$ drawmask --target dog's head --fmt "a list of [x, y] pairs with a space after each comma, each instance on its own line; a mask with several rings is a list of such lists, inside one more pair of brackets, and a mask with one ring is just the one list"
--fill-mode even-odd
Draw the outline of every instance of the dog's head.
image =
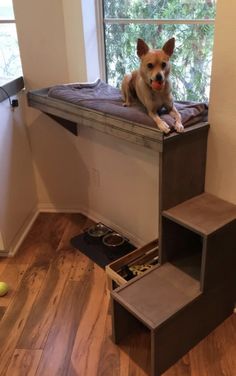
[[137, 54], [141, 61], [140, 72], [141, 70], [141, 75], [145, 82], [154, 90], [161, 90], [165, 87], [165, 83], [168, 76], [170, 72], [170, 64], [169, 60], [173, 53], [175, 45], [175, 38], [170, 38], [164, 45], [161, 49], [150, 49], [146, 43], [142, 39], [138, 39], [137, 46]]

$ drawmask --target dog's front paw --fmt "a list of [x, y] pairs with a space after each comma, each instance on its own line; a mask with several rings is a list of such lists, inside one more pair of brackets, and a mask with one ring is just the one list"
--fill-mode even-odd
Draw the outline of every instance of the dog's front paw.
[[125, 107], [130, 107], [131, 105], [131, 103], [129, 102], [124, 102], [123, 105]]
[[159, 129], [165, 133], [168, 134], [170, 132], [170, 128], [168, 124], [166, 122], [162, 121], [159, 121], [161, 122], [157, 122], [159, 123], [157, 124]]
[[177, 121], [176, 121], [174, 126], [175, 130], [179, 133], [183, 133], [184, 132], [184, 128], [182, 124], [183, 123], [181, 123]]

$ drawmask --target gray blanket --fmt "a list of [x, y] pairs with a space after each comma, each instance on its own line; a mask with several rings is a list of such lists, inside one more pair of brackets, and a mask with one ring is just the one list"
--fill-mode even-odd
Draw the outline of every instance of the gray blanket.
[[[95, 83], [91, 83], [81, 84], [77, 83], [73, 84], [57, 85], [49, 89], [48, 96], [84, 107], [88, 108], [126, 120], [156, 128], [155, 122], [148, 116], [146, 110], [142, 104], [138, 102], [133, 104], [131, 107], [124, 107], [122, 103], [121, 93], [119, 89], [113, 87], [98, 79]], [[185, 127], [204, 121], [207, 121], [207, 117], [208, 107], [206, 103], [189, 102], [175, 102], [176, 107], [182, 116], [182, 122]], [[174, 119], [163, 110], [160, 114], [161, 117], [172, 129], [174, 125]]]

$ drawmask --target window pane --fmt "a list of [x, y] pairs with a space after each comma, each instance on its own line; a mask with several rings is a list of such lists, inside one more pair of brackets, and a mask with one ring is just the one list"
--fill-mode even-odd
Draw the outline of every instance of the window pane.
[[17, 37], [15, 24], [0, 24], [0, 80], [8, 78], [13, 78], [17, 76], [21, 76], [22, 72], [19, 51]]
[[14, 14], [13, 9], [12, 0], [0, 0], [0, 20], [14, 20]]
[[150, 47], [159, 48], [171, 37], [175, 35], [176, 41], [176, 48], [171, 60], [172, 64], [171, 79], [173, 90], [175, 100], [192, 100], [201, 101], [208, 100], [211, 69], [214, 25], [176, 25], [139, 25], [135, 24], [123, 25], [114, 24], [105, 26], [106, 55], [107, 73], [107, 77], [109, 84], [119, 87], [124, 74], [136, 69], [139, 65], [139, 60], [136, 54], [136, 44], [137, 38], [142, 38], [148, 43]]
[[216, 0], [142, 0], [121, 0], [117, 1], [111, 0], [104, 0], [104, 14], [105, 18], [140, 18], [163, 19], [204, 19], [215, 18], [215, 8]]

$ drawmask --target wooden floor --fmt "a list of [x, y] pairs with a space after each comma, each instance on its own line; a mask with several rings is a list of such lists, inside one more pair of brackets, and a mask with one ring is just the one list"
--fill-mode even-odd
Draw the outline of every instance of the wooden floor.
[[[82, 215], [70, 214], [40, 214], [16, 256], [11, 259], [0, 259], [0, 280], [10, 284], [10, 292], [4, 297], [0, 297], [0, 376], [77, 376], [148, 376], [149, 360], [149, 346], [147, 333], [140, 332], [137, 337], [131, 337], [119, 347], [114, 345], [111, 340], [111, 319], [109, 301], [109, 294], [106, 290], [105, 272], [81, 253], [70, 246], [70, 238], [92, 224]], [[164, 376], [236, 376], [236, 315], [233, 315], [175, 365], [166, 372]]]

